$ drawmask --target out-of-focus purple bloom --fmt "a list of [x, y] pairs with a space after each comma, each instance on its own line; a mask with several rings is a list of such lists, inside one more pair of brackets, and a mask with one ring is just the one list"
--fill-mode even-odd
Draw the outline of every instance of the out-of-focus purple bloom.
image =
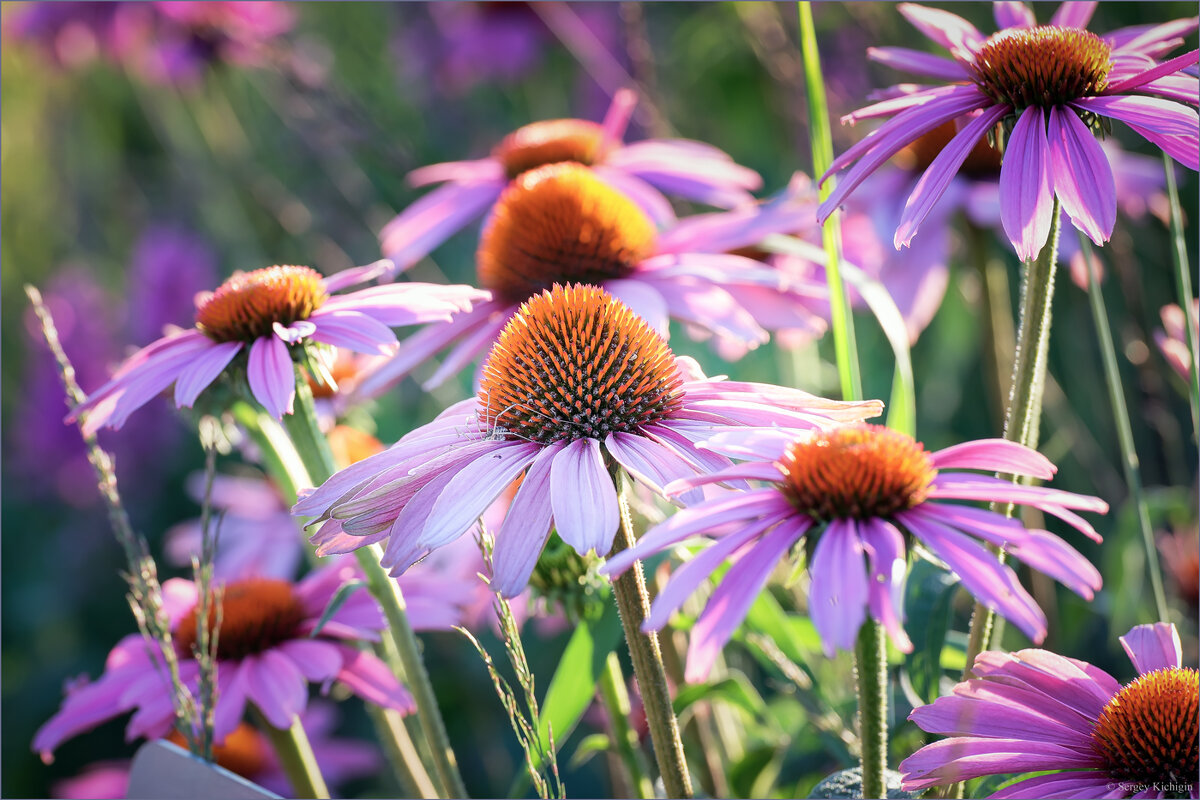
[[127, 327], [129, 341], [147, 341], [161, 336], [165, 327], [186, 319], [195, 311], [195, 295], [209, 289], [218, 281], [216, 254], [204, 239], [179, 227], [168, 225], [153, 225], [143, 232], [135, 246], [127, 279], [129, 315]]
[[898, 9], [919, 31], [948, 49], [954, 60], [902, 47], [874, 48], [869, 52], [876, 60], [937, 81], [937, 85], [899, 87], [882, 101], [847, 116], [846, 121], [891, 118], [837, 158], [822, 180], [849, 167], [849, 171], [820, 209], [822, 220], [887, 159], [931, 130], [965, 115], [971, 117], [927, 168], [909, 196], [893, 240], [897, 248], [908, 245], [978, 142], [995, 133], [1002, 122], [1007, 140], [999, 182], [1002, 226], [1022, 259], [1035, 258], [1048, 237], [1055, 197], [1073, 224], [1100, 245], [1110, 237], [1115, 218], [1117, 196], [1111, 166], [1088, 124], [1097, 119], [1117, 119], [1190, 169], [1200, 168], [1200, 124], [1195, 107], [1200, 100], [1195, 81], [1181, 70], [1197, 61], [1197, 50], [1162, 63], [1154, 60], [1176, 48], [1196, 27], [1195, 17], [1146, 28], [1121, 29], [1102, 38], [1084, 30], [1094, 7], [1087, 3], [1063, 3], [1049, 25], [1037, 25], [1032, 12], [1024, 5], [997, 4], [998, 33], [987, 38], [969, 22], [949, 12], [903, 2]]
[[259, 62], [264, 45], [292, 28], [293, 16], [289, 7], [283, 2], [228, 1], [209, 2], [35, 2], [15, 11], [4, 27], [6, 37], [34, 42], [54, 61], [63, 66], [77, 66], [100, 56], [119, 64], [147, 80], [162, 82], [187, 82], [197, 79], [210, 64], [224, 62], [247, 66]]
[[[325, 702], [312, 702], [299, 717], [311, 744], [322, 775], [331, 788], [336, 788], [344, 782], [376, 773], [382, 765], [382, 758], [374, 746], [367, 742], [333, 736], [340, 716], [335, 705]], [[214, 759], [217, 764], [271, 791], [286, 797], [291, 796], [292, 787], [268, 739], [262, 733], [243, 722], [219, 745], [214, 748]], [[77, 776], [59, 781], [52, 788], [52, 795], [63, 800], [100, 800], [126, 796], [131, 762], [127, 760], [96, 762], [86, 768]], [[176, 743], [177, 734], [168, 738]]]
[[[1191, 380], [1191, 372], [1189, 365], [1189, 352], [1186, 321], [1183, 309], [1178, 305], [1172, 304], [1163, 307], [1160, 312], [1163, 328], [1154, 332], [1155, 341], [1167, 362], [1186, 383]], [[1200, 319], [1200, 298], [1193, 299], [1192, 310], [1193, 319]], [[1191, 353], [1193, 368], [1200, 362], [1200, 352]]]

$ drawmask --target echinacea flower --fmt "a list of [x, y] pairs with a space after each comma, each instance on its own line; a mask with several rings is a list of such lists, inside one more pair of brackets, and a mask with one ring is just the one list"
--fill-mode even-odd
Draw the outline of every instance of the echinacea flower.
[[[1163, 325], [1162, 329], [1154, 331], [1154, 338], [1164, 358], [1176, 373], [1186, 382], [1190, 381], [1192, 370], [1200, 359], [1200, 352], [1189, 352], [1187, 325], [1183, 307], [1171, 303], [1160, 310], [1160, 315]], [[1200, 319], [1200, 299], [1193, 298], [1192, 313], [1194, 319]], [[1189, 359], [1193, 366], [1189, 367]]]
[[575, 162], [550, 164], [525, 172], [505, 188], [482, 234], [476, 258], [479, 285], [491, 292], [493, 298], [446, 322], [429, 326], [408, 338], [391, 361], [383, 363], [358, 383], [357, 396], [375, 397], [441, 349], [455, 345], [425, 387], [434, 387], [486, 351], [523, 302], [556, 284], [587, 283], [600, 286], [632, 308], [665, 337], [670, 317], [706, 334], [750, 349], [768, 340], [771, 329], [823, 330], [823, 322], [806, 306], [828, 294], [823, 283], [797, 278], [731, 251], [757, 244], [769, 233], [789, 232], [813, 217], [813, 208], [790, 191], [767, 203], [682, 221], [662, 233], [635, 202], [600, 178], [594, 170]]
[[569, 162], [590, 166], [600, 179], [629, 197], [661, 226], [674, 221], [674, 212], [661, 191], [719, 208], [730, 208], [754, 202], [750, 192], [761, 187], [761, 179], [754, 171], [734, 163], [727, 154], [705, 143], [679, 139], [647, 140], [626, 145], [621, 140], [637, 99], [631, 90], [617, 92], [602, 124], [576, 119], [548, 120], [529, 124], [503, 138], [489, 158], [429, 165], [409, 174], [412, 185], [447, 184], [420, 198], [385, 226], [380, 234], [382, 253], [404, 271], [460, 229], [492, 207], [511, 180], [528, 171], [550, 164]]
[[860, 424], [806, 432], [767, 430], [734, 431], [710, 439], [705, 445], [720, 453], [753, 460], [707, 474], [678, 480], [665, 488], [668, 494], [690, 491], [704, 484], [741, 480], [763, 481], [768, 486], [721, 496], [684, 509], [643, 535], [634, 547], [611, 558], [602, 571], [617, 575], [640, 559], [702, 533], [717, 540], [677, 571], [655, 602], [645, 624], [647, 631], [663, 628], [674, 611], [726, 560], [734, 561], [690, 633], [687, 679], [702, 680], [778, 563], [802, 540], [809, 546], [809, 614], [828, 654], [852, 648], [867, 614], [885, 627], [896, 646], [907, 653], [912, 646], [904, 630], [900, 599], [906, 575], [906, 542], [915, 542], [946, 564], [974, 596], [1040, 643], [1046, 632], [1046, 617], [1013, 573], [977, 540], [1001, 546], [1018, 559], [1090, 600], [1102, 580], [1090, 561], [1048, 531], [1027, 529], [1018, 520], [987, 510], [945, 501], [993, 501], [1028, 505], [1055, 516], [1097, 540], [1094, 529], [1070, 508], [1104, 513], [1108, 506], [1100, 500], [1054, 489], [1027, 486], [959, 470], [982, 470], [1050, 479], [1056, 468], [1035, 450], [1005, 440], [978, 440], [930, 453], [911, 437], [884, 427]]
[[[217, 698], [214, 714], [214, 742], [221, 742], [234, 731], [251, 702], [273, 726], [285, 730], [307, 706], [309, 681], [327, 686], [335, 680], [369, 703], [407, 713], [415, 706], [409, 694], [379, 657], [354, 645], [377, 640], [387, 623], [375, 600], [364, 591], [353, 591], [321, 627], [316, 627], [339, 588], [359, 575], [355, 567], [345, 564], [316, 570], [295, 584], [279, 579], [255, 578], [224, 583], [217, 651]], [[108, 655], [104, 673], [95, 681], [71, 686], [60, 710], [35, 733], [32, 747], [49, 764], [59, 743], [125, 712], [135, 711], [126, 730], [126, 739], [166, 737], [175, 720], [167, 671], [139, 633], [123, 638]], [[163, 599], [179, 661], [180, 680], [196, 696], [199, 667], [192, 651], [198, 634], [198, 589], [192, 581], [174, 578], [163, 583]], [[205, 623], [211, 626], [215, 618], [211, 613]]]
[[992, 794], [992, 798], [1198, 797], [1200, 765], [1200, 679], [1195, 668], [1183, 668], [1180, 639], [1173, 624], [1138, 625], [1119, 639], [1139, 676], [1123, 685], [1098, 667], [1044, 650], [1028, 649], [1013, 653], [983, 652], [971, 668], [976, 677], [957, 685], [952, 693], [913, 711], [909, 718], [927, 732], [952, 737], [925, 746], [900, 764], [904, 790], [913, 791], [988, 775], [1047, 773], [1011, 783]]
[[1099, 245], [1108, 240], [1115, 222], [1116, 198], [1112, 170], [1091, 128], [1118, 119], [1187, 167], [1200, 169], [1200, 119], [1195, 108], [1200, 99], [1195, 79], [1181, 70], [1197, 62], [1197, 50], [1159, 64], [1155, 58], [1172, 49], [1197, 26], [1195, 17], [1146, 28], [1123, 29], [1102, 37], [1085, 30], [1095, 4], [1064, 2], [1048, 25], [1037, 25], [1031, 10], [1018, 3], [997, 3], [997, 22], [1003, 29], [988, 38], [956, 14], [905, 2], [897, 9], [925, 35], [948, 49], [953, 60], [901, 47], [875, 48], [870, 53], [875, 60], [946, 83], [899, 93], [848, 116], [847, 121], [885, 117], [892, 118], [834, 160], [822, 181], [845, 168], [851, 168], [819, 210], [823, 221], [871, 172], [922, 135], [966, 114], [972, 117], [926, 169], [907, 201], [894, 237], [895, 247], [906, 247], [977, 143], [1004, 125], [1005, 155], [999, 178], [1002, 226], [1023, 260], [1035, 258], [1050, 234], [1055, 196], [1074, 225]]
[[120, 428], [129, 415], [174, 383], [177, 407], [191, 407], [202, 391], [215, 381], [240, 354], [246, 352], [245, 373], [253, 397], [276, 419], [291, 413], [295, 392], [294, 349], [310, 341], [366, 353], [387, 354], [394, 351], [398, 340], [389, 328], [447, 319], [490, 295], [468, 287], [412, 283], [370, 287], [338, 296], [334, 292], [377, 274], [387, 263], [377, 266], [353, 269], [326, 278], [304, 266], [276, 266], [235, 274], [212, 293], [198, 297], [194, 328], [166, 336], [138, 351], [121, 365], [109, 382], [92, 393], [67, 416], [69, 422], [86, 413], [84, 431], [91, 433], [104, 426]]
[[[369, 742], [338, 737], [333, 734], [339, 718], [336, 706], [327, 702], [312, 702], [300, 717], [322, 776], [333, 789], [347, 781], [376, 774], [382, 765], [381, 754]], [[216, 764], [280, 796], [289, 796], [294, 789], [266, 735], [246, 723], [241, 723], [212, 751]], [[88, 765], [79, 775], [56, 782], [52, 788], [52, 796], [67, 799], [113, 798], [127, 796], [131, 761], [122, 760], [98, 762]], [[175, 745], [185, 746], [182, 736], [173, 730], [166, 738]]]
[[553, 526], [563, 540], [581, 554], [609, 552], [618, 526], [618, 496], [613, 473], [617, 467], [652, 487], [730, 464], [726, 458], [698, 449], [692, 442], [718, 431], [750, 425], [806, 427], [877, 415], [880, 402], [842, 403], [775, 386], [704, 379], [690, 361], [676, 358], [665, 341], [627, 306], [595, 286], [557, 286], [530, 299], [508, 323], [486, 362], [479, 396], [454, 405], [430, 423], [405, 436], [390, 449], [342, 471], [300, 500], [292, 513], [316, 517], [315, 543], [334, 536], [364, 545], [388, 539], [382, 563], [398, 575], [429, 552], [462, 536], [503, 491], [520, 482], [506, 515], [495, 534], [493, 587], [508, 597], [523, 589]]

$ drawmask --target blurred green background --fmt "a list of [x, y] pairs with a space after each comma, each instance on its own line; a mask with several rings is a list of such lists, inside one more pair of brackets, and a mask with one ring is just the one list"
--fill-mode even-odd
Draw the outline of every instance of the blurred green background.
[[[378, 258], [376, 232], [418, 195], [403, 179], [417, 165], [482, 156], [506, 133], [531, 120], [570, 116], [600, 119], [614, 85], [612, 73], [583, 62], [523, 4], [480, 4], [494, 26], [527, 26], [517, 41], [532, 54], [520, 65], [487, 63], [488, 39], [472, 39], [422, 4], [308, 3], [294, 5], [295, 23], [256, 65], [213, 64], [185, 84], [158, 83], [106, 57], [77, 65], [54, 64], [37, 42], [7, 37], [2, 56], [2, 282], [3, 488], [0, 795], [47, 796], [53, 783], [95, 760], [127, 756], [122, 719], [66, 743], [47, 767], [29, 751], [32, 734], [59, 706], [64, 681], [81, 673], [97, 676], [109, 647], [135, 627], [123, 599], [122, 562], [55, 385], [47, 351], [36, 336], [21, 286], [31, 282], [45, 291], [88, 390], [129, 350], [159, 335], [150, 323], [190, 325], [187, 298], [238, 269], [297, 262], [329, 272]], [[793, 4], [620, 3], [572, 6], [588, 23], [597, 43], [644, 91], [631, 136], [674, 134], [713, 143], [763, 175], [767, 194], [781, 189], [795, 170], [811, 170]], [[1127, 498], [1086, 295], [1062, 275], [1057, 302], [1042, 450], [1060, 466], [1056, 486], [1105, 497], [1114, 511], [1096, 525], [1107, 541], [1100, 547], [1069, 537], [1102, 568], [1106, 588], [1090, 606], [1051, 584], [1033, 586], [1052, 622], [1047, 647], [1130, 676], [1115, 637], [1154, 616], [1136, 526]], [[1195, 531], [1197, 455], [1186, 397], [1153, 343], [1160, 306], [1175, 301], [1167, 230], [1152, 216], [1137, 224], [1120, 217], [1105, 258], [1107, 299], [1157, 531]], [[999, 414], [981, 336], [981, 280], [965, 258], [960, 225], [946, 301], [914, 347], [920, 437], [930, 447], [999, 434]], [[734, 644], [728, 658], [769, 700], [743, 720], [751, 745], [730, 788], [739, 795], [803, 796], [820, 777], [844, 765], [806, 721], [792, 685], [754, 650]], [[521, 765], [519, 751], [477, 655], [461, 637], [448, 633], [426, 637], [431, 667], [471, 793], [502, 797]], [[161, 402], [103, 441], [118, 453], [118, 472], [135, 526], [157, 546], [169, 525], [198, 514], [182, 483], [203, 461], [195, 434]], [[834, 118], [866, 103], [866, 93], [903, 78], [864, 59], [866, 46], [891, 43], [932, 50], [889, 4], [818, 4], [815, 10]], [[697, 356], [710, 374], [795, 384], [819, 394], [836, 395], [828, 341], [797, 354], [768, 346], [731, 365], [680, 334], [671, 339], [678, 352]], [[470, 370], [431, 395], [408, 380], [377, 405], [379, 437], [390, 442], [470, 391]], [[407, 273], [410, 279], [472, 283], [473, 226]], [[1104, 3], [1090, 25], [1095, 32], [1195, 14], [1189, 3]], [[870, 316], [859, 314], [858, 331], [868, 396], [889, 396], [892, 353]], [[812, 649], [807, 664], [824, 701], [852, 720], [848, 656], [829, 661]], [[559, 744], [568, 794], [603, 797], [610, 789], [602, 757], [567, 769], [574, 747], [592, 727]], [[527, 647], [543, 690], [565, 640], [530, 632]], [[1195, 607], [1172, 594], [1177, 621], [1186, 622], [1187, 659], [1195, 664]], [[1185, 215], [1197, 219], [1196, 174], [1180, 171]], [[1015, 294], [1017, 261], [1009, 248], [987, 234], [987, 253], [1008, 263]], [[893, 739], [894, 761], [912, 751], [920, 734], [907, 725]], [[989, 5], [955, 7], [987, 32], [994, 28]], [[1147, 143], [1120, 129], [1114, 135], [1132, 151], [1153, 154]], [[952, 628], [964, 632], [969, 605], [958, 596]], [[354, 790], [383, 797], [395, 790], [385, 782], [369, 782]], [[148, 246], [145, 236], [168, 230], [175, 249]], [[837, 150], [857, 140], [862, 129], [838, 128]], [[370, 726], [352, 713], [345, 728], [366, 736]], [[896, 720], [908, 712], [902, 686], [895, 686]], [[5, 25], [23, 6], [5, 3]], [[1196, 264], [1196, 236], [1189, 228], [1190, 259]], [[1024, 645], [1011, 630], [1005, 645]]]

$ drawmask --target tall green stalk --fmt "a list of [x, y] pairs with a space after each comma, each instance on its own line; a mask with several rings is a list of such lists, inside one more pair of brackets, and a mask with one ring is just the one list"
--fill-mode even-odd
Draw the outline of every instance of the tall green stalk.
[[[399, 655], [403, 673], [416, 702], [421, 729], [428, 742], [440, 790], [448, 797], [463, 798], [467, 795], [427, 671], [424, 666], [416, 636], [408, 620], [405, 599], [398, 583], [390, 577], [380, 563], [382, 548], [377, 544], [355, 550], [355, 555], [365, 575], [369, 590], [382, 607], [389, 626], [389, 630]], [[295, 449], [314, 483], [318, 485], [328, 479], [336, 469], [327, 439], [318, 427], [311, 391], [297, 366], [296, 394], [293, 414], [284, 416], [284, 423]]]
[[1087, 266], [1089, 300], [1101, 350], [1106, 382], [1122, 455], [1122, 465], [1131, 498], [1135, 504], [1139, 527], [1141, 531], [1156, 608], [1160, 621], [1169, 622], [1168, 612], [1159, 559], [1140, 476], [1140, 468], [1111, 332], [1090, 241], [1080, 232], [1079, 237], [1081, 250]]
[[[1020, 282], [1020, 310], [1013, 372], [1005, 418], [1003, 438], [1033, 448], [1037, 448], [1051, 323], [1051, 315], [1061, 218], [1059, 203], [1056, 196], [1053, 207], [1051, 228], [1047, 242], [1036, 259], [1024, 263]], [[964, 679], [972, 676], [971, 668], [977, 655], [990, 647], [995, 613], [980, 602], [976, 601], [970, 625]], [[1011, 515], [1013, 508], [1011, 504], [993, 504], [993, 510]]]
[[1164, 152], [1163, 156], [1170, 211], [1170, 224], [1173, 243], [1172, 254], [1175, 270], [1175, 278], [1178, 301], [1184, 314], [1187, 345], [1189, 357], [1189, 378], [1188, 383], [1193, 426], [1193, 437], [1200, 435], [1200, 372], [1195, 368], [1197, 352], [1200, 348], [1200, 339], [1197, 332], [1197, 321], [1193, 306], [1193, 293], [1186, 238], [1184, 238], [1182, 213], [1175, 176], [1173, 159]]
[[330, 794], [316, 761], [310, 742], [298, 717], [294, 717], [291, 725], [286, 729], [279, 729], [270, 724], [257, 708], [250, 705], [251, 714], [260, 729], [269, 739], [282, 767], [292, 786], [295, 798], [329, 798]]
[[[887, 671], [886, 642], [881, 626], [873, 621], [869, 621], [860, 628], [855, 650], [855, 672], [862, 754], [862, 798], [886, 798], [887, 716]], [[886, 676], [884, 680], [879, 679], [880, 675]]]
[[[693, 793], [690, 775], [670, 694], [660, 644], [656, 633], [642, 633], [641, 626], [650, 613], [650, 604], [641, 562], [636, 560], [632, 566], [613, 581], [614, 592], [647, 719], [654, 751], [668, 798], [692, 798]], [[611, 474], [618, 491], [620, 506], [620, 523], [609, 559], [632, 546], [636, 540], [625, 492], [621, 487], [621, 469], [614, 469]]]
[[631, 705], [618, 655], [615, 651], [609, 654], [599, 680], [600, 695], [610, 719], [613, 740], [612, 744], [626, 771], [626, 777], [633, 791], [633, 796], [642, 800], [648, 800], [654, 797], [654, 787], [647, 774], [644, 756], [638, 745], [637, 733], [630, 724]]

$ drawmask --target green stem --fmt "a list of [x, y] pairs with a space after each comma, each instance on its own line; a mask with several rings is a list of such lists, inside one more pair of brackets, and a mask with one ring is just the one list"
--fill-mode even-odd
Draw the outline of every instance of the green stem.
[[[367, 580], [369, 590], [383, 609], [405, 678], [414, 697], [422, 732], [429, 744], [440, 789], [446, 796], [462, 798], [467, 795], [427, 671], [420, 653], [420, 647], [407, 616], [405, 599], [398, 583], [390, 577], [379, 562], [384, 550], [377, 544], [355, 550], [355, 554]], [[298, 366], [294, 414], [284, 416], [284, 425], [298, 454], [314, 484], [325, 482], [335, 471], [333, 457], [326, 438], [319, 430], [311, 391]]]
[[[839, 268], [841, 247], [840, 232], [840, 217], [835, 211], [822, 227], [823, 246], [826, 252], [826, 274], [830, 297], [831, 326], [842, 394], [844, 400], [859, 400], [864, 398], [856, 348], [853, 318]], [[814, 177], [819, 179], [829, 168], [833, 161], [832, 137], [823, 78], [810, 2], [798, 2], [801, 47], [809, 111]], [[819, 191], [819, 199], [823, 201], [832, 193], [835, 183], [832, 177]]]
[[600, 676], [599, 690], [612, 726], [613, 745], [627, 772], [627, 777], [636, 797], [645, 800], [655, 797], [653, 785], [648, 776], [644, 755], [638, 746], [637, 734], [630, 724], [631, 706], [619, 658], [615, 652], [610, 652]]
[[1140, 476], [1140, 468], [1111, 332], [1090, 241], [1080, 232], [1079, 237], [1081, 250], [1087, 264], [1089, 300], [1101, 350], [1107, 388], [1114, 415], [1122, 457], [1122, 464], [1130, 495], [1135, 505], [1145, 551], [1156, 608], [1160, 621], [1168, 622], [1169, 618], [1159, 559]]
[[[1025, 263], [1021, 273], [1020, 296], [1020, 312], [1015, 354], [1003, 435], [1006, 440], [1017, 442], [1031, 448], [1037, 448], [1051, 321], [1051, 315], [1061, 218], [1059, 203], [1056, 196], [1053, 207], [1051, 228], [1047, 242], [1036, 259]], [[973, 676], [971, 669], [976, 657], [991, 646], [994, 613], [980, 602], [975, 602], [970, 626], [964, 680]], [[1013, 505], [992, 503], [992, 510], [1011, 516]], [[1015, 481], [1015, 476], [1005, 476]]]
[[862, 798], [886, 798], [886, 771], [888, 738], [887, 715], [887, 672], [886, 643], [879, 623], [869, 619], [860, 629], [855, 649], [856, 677], [862, 760]]
[[406, 794], [427, 800], [437, 798], [439, 794], [423, 764], [419, 753], [400, 714], [394, 710], [381, 707], [366, 702], [366, 709], [378, 730], [386, 731], [387, 735], [381, 736], [387, 757]]
[[1197, 332], [1197, 322], [1193, 305], [1193, 293], [1186, 238], [1184, 238], [1182, 214], [1174, 170], [1174, 162], [1165, 152], [1163, 156], [1170, 210], [1170, 226], [1174, 246], [1172, 251], [1178, 300], [1184, 314], [1187, 345], [1189, 356], [1189, 378], [1188, 382], [1193, 423], [1193, 437], [1200, 435], [1200, 372], [1195, 368], [1197, 352], [1200, 348], [1200, 339]]
[[[614, 592], [648, 721], [653, 748], [668, 798], [692, 798], [693, 792], [689, 772], [668, 686], [660, 643], [656, 633], [642, 633], [641, 626], [651, 610], [641, 561], [635, 561], [633, 566], [613, 581]], [[620, 524], [609, 558], [633, 546], [635, 539], [625, 490], [620, 489]], [[621, 487], [621, 470], [615, 468], [611, 473], [616, 486]]]
[[330, 794], [316, 761], [310, 742], [298, 717], [294, 717], [291, 725], [286, 729], [279, 729], [270, 724], [257, 708], [250, 704], [251, 715], [256, 719], [257, 725], [271, 742], [279, 761], [293, 788], [296, 798], [329, 798]]

